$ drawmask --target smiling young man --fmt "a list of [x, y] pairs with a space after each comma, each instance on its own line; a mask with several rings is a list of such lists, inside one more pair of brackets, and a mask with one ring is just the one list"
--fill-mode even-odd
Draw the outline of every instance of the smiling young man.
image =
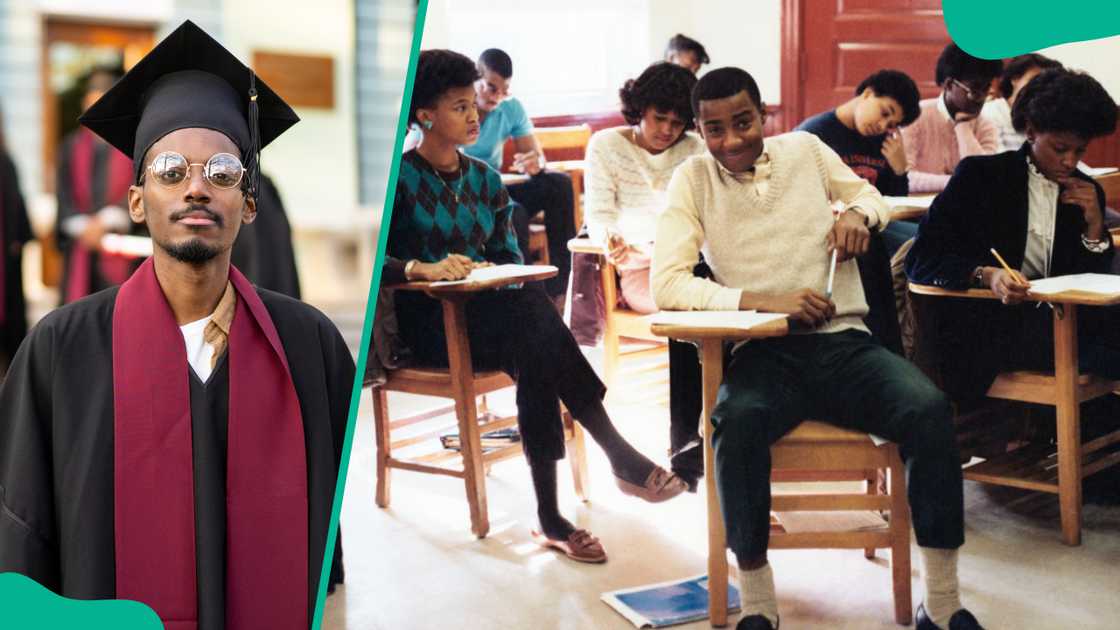
[[[924, 566], [926, 597], [917, 617], [918, 630], [980, 628], [973, 617], [960, 606], [957, 582], [957, 549], [963, 542], [962, 480], [947, 400], [913, 365], [872, 341], [862, 319], [868, 311], [854, 257], [866, 252], [870, 229], [879, 229], [890, 219], [887, 207], [875, 188], [847, 168], [836, 154], [813, 135], [797, 132], [763, 139], [764, 107], [754, 78], [739, 68], [720, 68], [701, 77], [692, 94], [693, 112], [709, 152], [682, 163], [669, 185], [669, 206], [660, 219], [654, 251], [653, 288], [658, 307], [679, 310], [756, 310], [789, 314], [794, 333], [782, 338], [751, 341], [734, 348], [713, 414], [716, 478], [730, 545], [739, 563], [743, 614], [738, 630], [765, 630], [779, 627], [773, 577], [767, 561], [770, 501], [770, 445], [808, 417], [883, 436], [901, 445], [907, 466], [910, 504]], [[839, 257], [831, 299], [824, 294], [833, 248]], [[709, 280], [691, 274], [701, 251], [714, 276]], [[843, 206], [839, 219], [834, 218], [833, 203]]]
[[[918, 300], [920, 326], [931, 334], [919, 335], [919, 343], [935, 351], [918, 353], [916, 360], [941, 377], [946, 392], [957, 402], [971, 402], [983, 396], [999, 371], [1022, 369], [1053, 369], [1053, 331], [1050, 311], [1024, 303], [1031, 279], [1082, 273], [1108, 273], [1114, 254], [1111, 238], [1103, 223], [1104, 194], [1099, 184], [1075, 168], [1092, 139], [1111, 135], [1117, 126], [1117, 106], [1106, 90], [1090, 75], [1057, 68], [1038, 75], [1019, 94], [1011, 114], [1015, 126], [1028, 139], [1017, 151], [966, 159], [931, 206], [906, 261], [908, 276], [915, 282], [955, 289], [990, 288], [1003, 303], [985, 300]], [[1115, 308], [1082, 309], [1078, 320], [1081, 370], [1120, 379], [1120, 329]], [[1006, 272], [990, 254], [992, 247], [1029, 281], [1023, 284]]]
[[1001, 150], [999, 129], [989, 120], [979, 115], [987, 99], [992, 81], [1002, 73], [1002, 61], [974, 58], [954, 44], [949, 44], [938, 58], [934, 77], [942, 91], [939, 96], [921, 101], [921, 114], [917, 120], [902, 131], [907, 159], [910, 166], [909, 181], [910, 193], [937, 193], [944, 188], [959, 161], [968, 156], [993, 154]]
[[35, 327], [16, 355], [0, 394], [0, 570], [23, 573], [65, 597], [134, 599], [151, 606], [169, 630], [307, 629], [316, 597], [354, 373], [352, 358], [332, 322], [309, 306], [250, 285], [230, 263], [230, 250], [241, 225], [255, 219], [259, 150], [298, 120], [293, 111], [245, 66], [191, 22], [177, 28], [83, 115], [82, 123], [135, 160], [127, 206], [132, 220], [148, 225], [155, 252], [122, 286], [102, 291], [52, 312]]

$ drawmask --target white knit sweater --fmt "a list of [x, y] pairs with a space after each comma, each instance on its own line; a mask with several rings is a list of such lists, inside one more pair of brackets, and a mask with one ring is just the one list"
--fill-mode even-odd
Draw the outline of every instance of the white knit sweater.
[[633, 130], [629, 127], [616, 127], [598, 131], [590, 139], [586, 153], [585, 181], [586, 187], [585, 197], [587, 222], [591, 237], [598, 242], [604, 242], [607, 230], [619, 233], [631, 244], [652, 243], [656, 230], [657, 217], [664, 209], [667, 201], [666, 190], [673, 172], [686, 158], [705, 152], [704, 140], [693, 133], [687, 131], [679, 141], [661, 153], [654, 155], [633, 143]]
[[[875, 188], [851, 171], [831, 149], [811, 134], [795, 132], [764, 139], [764, 153], [769, 160], [768, 182], [761, 197], [752, 176], [734, 175], [722, 167], [709, 153], [691, 158], [678, 167], [668, 188], [669, 204], [659, 219], [652, 266], [652, 289], [658, 307], [673, 310], [737, 310], [742, 291], [774, 295], [809, 288], [825, 292], [831, 259], [825, 240], [834, 223], [833, 205], [865, 214], [871, 228], [880, 229], [889, 222], [889, 209]], [[853, 328], [867, 330], [862, 321], [868, 310], [855, 259], [837, 265], [832, 298], [837, 308], [836, 317], [814, 332], [835, 332]], [[701, 251], [713, 272], [714, 281], [694, 277], [691, 273]]]

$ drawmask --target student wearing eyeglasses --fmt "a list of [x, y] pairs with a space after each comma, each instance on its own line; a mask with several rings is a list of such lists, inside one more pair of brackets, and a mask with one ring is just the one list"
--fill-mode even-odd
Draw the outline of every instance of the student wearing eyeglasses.
[[942, 52], [937, 62], [935, 78], [942, 91], [939, 96], [921, 101], [921, 114], [914, 123], [903, 129], [902, 133], [909, 165], [909, 192], [913, 194], [940, 192], [944, 188], [957, 165], [963, 158], [976, 155], [990, 155], [999, 151], [1001, 147], [999, 129], [989, 120], [979, 115], [987, 99], [992, 81], [1002, 73], [1001, 60], [985, 60], [970, 55], [951, 43]]
[[260, 150], [299, 120], [290, 107], [227, 50], [192, 23], [186, 21], [88, 109], [80, 122], [134, 160], [127, 193], [130, 220], [148, 225], [155, 251], [120, 287], [108, 288], [50, 313], [31, 332], [17, 352], [0, 393], [0, 572], [18, 572], [69, 599], [135, 599], [151, 607], [168, 628], [201, 630], [261, 628], [307, 630], [316, 601], [354, 376], [351, 354], [333, 323], [310, 306], [252, 285], [230, 262], [230, 250], [240, 228], [256, 218]]

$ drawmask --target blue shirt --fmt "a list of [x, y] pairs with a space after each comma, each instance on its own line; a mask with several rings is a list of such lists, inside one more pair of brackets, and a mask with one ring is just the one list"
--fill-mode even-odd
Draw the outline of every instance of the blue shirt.
[[520, 138], [533, 134], [533, 125], [522, 105], [516, 98], [507, 98], [485, 117], [481, 125], [479, 138], [474, 144], [462, 147], [463, 154], [485, 161], [495, 171], [500, 171], [502, 160], [504, 143], [509, 138]]

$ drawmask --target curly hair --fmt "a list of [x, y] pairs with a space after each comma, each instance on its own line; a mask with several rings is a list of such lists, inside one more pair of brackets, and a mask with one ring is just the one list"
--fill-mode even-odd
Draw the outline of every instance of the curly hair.
[[418, 60], [408, 118], [408, 123], [418, 125], [417, 109], [433, 107], [440, 97], [450, 89], [470, 86], [481, 77], [475, 62], [464, 55], [450, 50], [432, 49], [421, 51]]
[[1012, 83], [1034, 68], [1044, 71], [1051, 69], [1060, 69], [1064, 67], [1060, 62], [1037, 53], [1030, 53], [1013, 57], [1005, 67], [999, 83], [999, 91], [1001, 96], [1006, 99], [1011, 97], [1013, 90]]
[[936, 83], [940, 86], [949, 78], [957, 79], [963, 82], [976, 81], [984, 81], [989, 82], [1000, 75], [1003, 69], [1003, 62], [998, 59], [983, 59], [972, 56], [961, 49], [955, 44], [948, 44], [937, 60], [935, 75]]
[[863, 93], [866, 88], [871, 88], [875, 95], [879, 97], [888, 97], [894, 99], [902, 109], [903, 116], [899, 126], [907, 126], [916, 120], [920, 114], [920, 94], [914, 81], [906, 74], [898, 70], [884, 69], [876, 72], [864, 79], [854, 91], [857, 96]]
[[680, 33], [678, 33], [669, 40], [666, 50], [666, 56], [674, 52], [692, 52], [696, 57], [700, 65], [708, 64], [710, 59], [703, 45], [697, 41]]
[[1088, 140], [1113, 133], [1117, 125], [1117, 104], [1099, 82], [1086, 73], [1064, 69], [1045, 70], [1028, 83], [1020, 92], [1012, 109], [1012, 122], [1015, 129], [1024, 132], [1028, 123], [1038, 132], [1071, 132], [1083, 139]]
[[695, 116], [699, 118], [699, 103], [704, 100], [714, 100], [731, 97], [744, 90], [760, 113], [764, 108], [757, 83], [747, 71], [734, 67], [724, 67], [707, 72], [696, 84], [691, 94], [691, 104]]
[[671, 112], [685, 122], [685, 131], [695, 128], [690, 101], [691, 92], [697, 81], [696, 77], [685, 68], [666, 62], [658, 62], [651, 65], [636, 79], [627, 80], [619, 92], [622, 107], [621, 112], [627, 123], [631, 125], [639, 124], [647, 109], [652, 107], [661, 112]]

